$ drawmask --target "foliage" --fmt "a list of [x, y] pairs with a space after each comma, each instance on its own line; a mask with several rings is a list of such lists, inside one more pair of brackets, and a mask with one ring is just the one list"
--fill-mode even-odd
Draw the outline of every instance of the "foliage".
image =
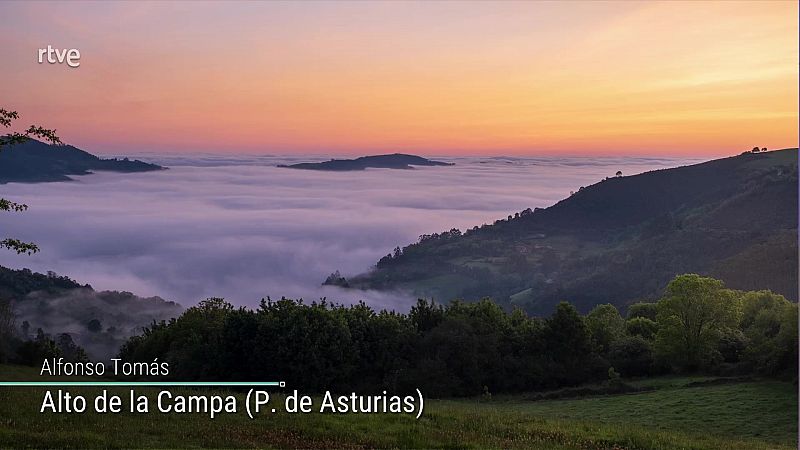
[[638, 302], [628, 306], [628, 310], [627, 317], [629, 319], [639, 318], [639, 317], [648, 319], [655, 322], [658, 311], [657, 307], [657, 303], [642, 302]]
[[56, 338], [55, 343], [61, 355], [66, 361], [75, 362], [87, 362], [89, 359], [84, 349], [77, 345], [73, 340], [71, 335], [67, 333], [60, 333]]
[[11, 302], [7, 300], [0, 299], [0, 363], [6, 362], [10, 359], [13, 352], [12, 349], [12, 339], [13, 339], [16, 326], [15, 316], [12, 309]]
[[101, 322], [97, 319], [91, 319], [87, 324], [87, 329], [89, 332], [96, 333], [101, 332], [103, 328]]
[[[23, 132], [13, 132], [0, 137], [0, 151], [10, 146], [26, 142], [33, 138], [43, 139], [56, 145], [63, 145], [55, 130], [46, 129], [40, 126], [35, 125], [31, 125]], [[0, 125], [6, 128], [11, 127], [14, 121], [19, 119], [19, 114], [15, 111], [9, 111], [4, 109], [0, 109]]]
[[644, 376], [649, 375], [652, 371], [654, 360], [652, 343], [638, 335], [624, 336], [618, 340], [611, 344], [608, 354], [608, 358], [613, 367], [619, 371], [622, 376], [629, 377]]
[[652, 320], [646, 317], [634, 317], [629, 319], [625, 323], [625, 329], [628, 334], [634, 336], [639, 336], [648, 340], [653, 340], [657, 334], [658, 326], [654, 319]]
[[[62, 145], [61, 141], [56, 134], [55, 130], [46, 129], [40, 126], [32, 125], [23, 132], [12, 132], [4, 136], [0, 136], [0, 152], [5, 149], [11, 146], [24, 143], [35, 137], [48, 141], [55, 145]], [[0, 241], [0, 247], [14, 251], [20, 254], [24, 253], [31, 254], [39, 250], [37, 245], [33, 243], [25, 242], [15, 238], [5, 238]], [[13, 121], [19, 119], [19, 114], [15, 111], [9, 111], [4, 109], [0, 109], [0, 123], [4, 128], [8, 128], [12, 126]], [[0, 198], [0, 211], [13, 211], [18, 212], [26, 210], [28, 206], [24, 204], [17, 203], [6, 199]]]
[[723, 330], [737, 326], [741, 312], [737, 299], [733, 292], [725, 289], [721, 281], [693, 274], [679, 275], [668, 284], [664, 297], [658, 303], [658, 314], [657, 319], [659, 327], [656, 339], [656, 353], [663, 361], [677, 368], [690, 371], [713, 364], [720, 358], [716, 347]]
[[[738, 365], [739, 370], [774, 374], [786, 371], [797, 358], [797, 345], [791, 338], [797, 309], [782, 297], [755, 292], [728, 291], [720, 281], [691, 274], [678, 276], [668, 286], [664, 297], [658, 303], [658, 323], [640, 316], [624, 321], [613, 305], [600, 305], [584, 317], [570, 304], [562, 301], [548, 319], [529, 317], [519, 308], [508, 312], [488, 298], [474, 303], [455, 301], [443, 306], [420, 298], [407, 314], [385, 311], [376, 312], [364, 303], [346, 306], [321, 301], [308, 304], [298, 299], [263, 300], [258, 309], [234, 308], [221, 298], [205, 300], [176, 319], [154, 323], [123, 346], [119, 356], [128, 361], [169, 361], [173, 377], [184, 380], [241, 380], [280, 379], [310, 391], [349, 389], [375, 391], [386, 389], [408, 391], [418, 387], [432, 396], [466, 396], [559, 388], [608, 379], [610, 368], [624, 377], [645, 376], [669, 370], [713, 370], [723, 363]], [[743, 308], [747, 313], [746, 328], [738, 329]]]
[[277, 301], [265, 299], [257, 310], [235, 309], [222, 299], [211, 299], [185, 311], [177, 320], [152, 324], [142, 335], [131, 338], [121, 349], [120, 356], [128, 361], [151, 361], [155, 358], [170, 362], [172, 376], [182, 379], [262, 379], [266, 376], [290, 381], [295, 385], [311, 390], [357, 388], [368, 390], [388, 389], [411, 390], [418, 387], [433, 395], [479, 395], [485, 385], [492, 393], [581, 383], [604, 375], [605, 367], [594, 352], [590, 334], [582, 318], [573, 307], [564, 302], [548, 320], [530, 318], [518, 311], [507, 313], [489, 299], [474, 303], [454, 302], [444, 307], [421, 299], [408, 315], [385, 311], [376, 312], [363, 303], [349, 306], [319, 302], [307, 303], [283, 298]]
[[614, 342], [624, 335], [625, 331], [625, 322], [620, 315], [616, 307], [610, 304], [602, 304], [595, 307], [586, 317], [586, 323], [594, 342], [598, 345], [600, 353], [606, 353]]
[[795, 377], [798, 363], [798, 305], [788, 302], [785, 298], [768, 291], [746, 292], [742, 297], [743, 306], [742, 329], [748, 345], [742, 350], [743, 358], [757, 371], [765, 374], [794, 373]]
[[25, 365], [40, 366], [45, 359], [56, 358], [63, 356], [61, 349], [51, 337], [44, 333], [42, 329], [38, 329], [37, 334], [35, 339], [22, 341], [16, 350], [16, 355], [14, 362]]
[[347, 282], [346, 278], [342, 276], [338, 270], [337, 270], [331, 274], [326, 279], [322, 284], [325, 285], [332, 285], [347, 288], [349, 287], [349, 283]]
[[565, 384], [572, 385], [594, 379], [598, 379], [605, 375], [607, 369], [602, 363], [595, 352], [591, 340], [591, 334], [584, 321], [575, 307], [566, 302], [561, 302], [557, 307], [555, 313], [546, 321], [543, 334], [544, 350], [554, 363], [549, 372], [555, 379], [553, 385]]
[[34, 272], [29, 269], [20, 269], [16, 270], [0, 266], [0, 297], [12, 300], [19, 300], [26, 296], [34, 292], [43, 292], [51, 294], [60, 293], [67, 290], [82, 288], [92, 288], [88, 285], [81, 285], [75, 281], [65, 276], [59, 276], [52, 272], [44, 274]]

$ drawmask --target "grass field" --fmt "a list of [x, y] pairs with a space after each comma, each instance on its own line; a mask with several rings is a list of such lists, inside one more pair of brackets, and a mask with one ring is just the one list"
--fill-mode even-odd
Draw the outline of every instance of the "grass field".
[[[552, 449], [770, 449], [797, 448], [797, 393], [794, 384], [768, 380], [698, 385], [699, 378], [659, 378], [636, 382], [656, 390], [634, 394], [540, 401], [526, 401], [520, 396], [502, 396], [487, 402], [472, 400], [428, 400], [422, 418], [418, 421], [409, 416], [312, 414], [303, 416], [280, 413], [251, 420], [242, 412], [210, 419], [204, 414], [193, 414], [103, 415], [92, 413], [81, 415], [39, 414], [44, 388], [0, 388], [0, 447], [17, 448], [40, 447], [54, 448], [121, 447], [180, 448], [193, 447], [282, 448], [482, 448], [486, 447]], [[29, 368], [0, 366], [0, 380], [34, 379]], [[97, 392], [99, 387], [70, 390], [88, 395]]]

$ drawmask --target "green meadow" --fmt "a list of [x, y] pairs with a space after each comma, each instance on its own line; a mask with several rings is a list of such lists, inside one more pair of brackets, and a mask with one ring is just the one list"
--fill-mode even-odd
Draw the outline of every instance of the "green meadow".
[[[249, 419], [244, 411], [211, 419], [205, 414], [104, 414], [88, 413], [76, 415], [38, 413], [45, 388], [0, 387], [0, 448], [186, 448], [217, 447], [242, 448], [457, 448], [598, 449], [797, 449], [797, 389], [793, 383], [762, 379], [733, 379], [661, 377], [631, 383], [650, 390], [637, 393], [535, 401], [526, 395], [500, 396], [490, 399], [427, 400], [424, 414], [419, 421], [410, 416], [382, 415], [287, 414], [279, 413]], [[13, 366], [0, 366], [3, 381], [38, 379], [33, 369]], [[90, 396], [101, 388], [79, 388], [70, 391]], [[155, 394], [158, 390], [151, 388], [141, 391]], [[175, 389], [176, 394], [190, 391]]]

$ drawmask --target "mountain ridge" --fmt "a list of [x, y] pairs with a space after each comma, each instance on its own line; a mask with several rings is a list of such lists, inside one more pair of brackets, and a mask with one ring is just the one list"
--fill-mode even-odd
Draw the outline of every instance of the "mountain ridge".
[[[29, 269], [12, 269], [0, 265], [0, 301], [10, 301], [17, 327], [28, 323], [29, 339], [39, 327], [46, 333], [54, 334], [67, 333], [93, 357], [102, 358], [113, 356], [127, 339], [155, 321], [167, 320], [178, 316], [184, 310], [180, 304], [157, 297], [141, 297], [125, 291], [98, 291], [88, 284], [81, 284], [68, 277], [49, 272], [45, 274], [34, 272]], [[89, 329], [93, 320], [100, 329]]]
[[71, 176], [86, 175], [98, 170], [128, 173], [164, 170], [162, 166], [137, 160], [120, 159], [103, 159], [71, 145], [52, 145], [31, 138], [29, 141], [7, 147], [0, 151], [0, 184], [11, 182], [45, 182], [68, 181], [72, 180]]
[[287, 165], [280, 165], [277, 167], [308, 170], [333, 171], [358, 171], [370, 168], [400, 169], [407, 170], [413, 169], [413, 166], [451, 166], [455, 164], [432, 160], [414, 155], [398, 153], [390, 154], [364, 156], [353, 159], [332, 159], [328, 161], [313, 163], [302, 163]]
[[663, 169], [630, 176], [609, 178], [581, 189], [546, 209], [527, 210], [485, 226], [421, 236], [419, 241], [382, 258], [370, 272], [344, 280], [351, 288], [405, 291], [446, 301], [456, 298], [473, 300], [488, 296], [508, 306], [520, 306], [532, 313], [548, 313], [559, 300], [571, 301], [584, 311], [599, 303], [611, 303], [623, 307], [638, 300], [658, 297], [666, 282], [679, 273], [695, 272], [723, 279], [730, 287], [740, 289], [771, 289], [797, 301], [797, 148], [761, 153], [751, 153], [670, 169]]

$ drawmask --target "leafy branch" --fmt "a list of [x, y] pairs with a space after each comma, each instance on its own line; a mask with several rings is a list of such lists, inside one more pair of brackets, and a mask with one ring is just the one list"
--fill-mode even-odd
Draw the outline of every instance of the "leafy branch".
[[[63, 145], [63, 143], [57, 135], [55, 130], [48, 129], [35, 125], [31, 125], [23, 132], [12, 132], [0, 137], [0, 151], [8, 147], [26, 142], [34, 138], [37, 138], [49, 142], [54, 145]], [[39, 248], [36, 244], [25, 242], [12, 238], [0, 240], [0, 247], [14, 251], [18, 254], [26, 253], [29, 255], [38, 252]], [[19, 114], [15, 111], [9, 111], [5, 109], [0, 109], [0, 125], [6, 128], [10, 128], [14, 121], [19, 119]], [[21, 212], [27, 210], [27, 205], [0, 198], [0, 211], [6, 211]]]

